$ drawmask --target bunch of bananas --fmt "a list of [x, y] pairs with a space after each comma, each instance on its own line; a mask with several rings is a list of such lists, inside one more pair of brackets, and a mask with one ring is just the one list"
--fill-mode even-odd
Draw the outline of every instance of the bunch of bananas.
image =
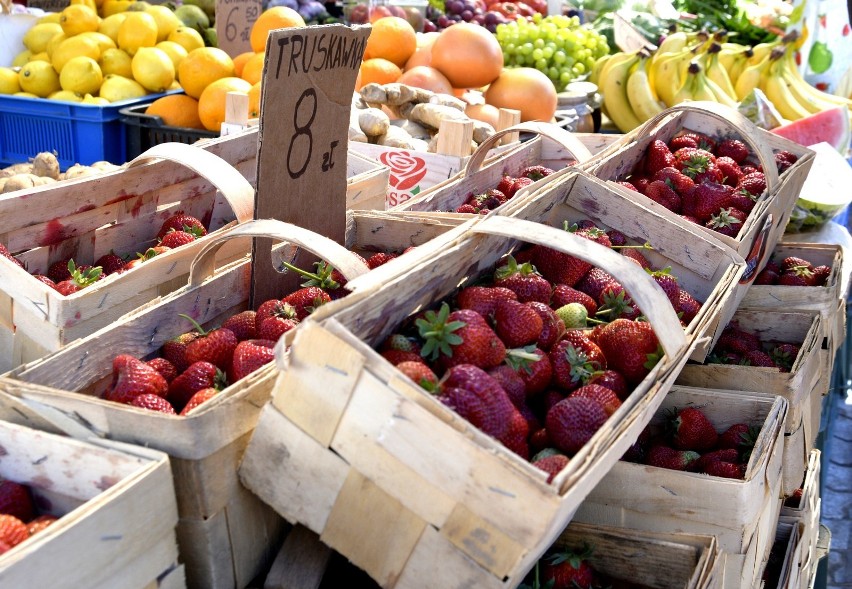
[[589, 79], [600, 86], [604, 101], [603, 107], [607, 115], [622, 132], [630, 131], [669, 107], [690, 100], [714, 101], [733, 108], [756, 88], [760, 88], [785, 119], [794, 120], [819, 112], [840, 106], [852, 107], [852, 100], [819, 91], [804, 80], [795, 64], [794, 57], [797, 39], [794, 35], [752, 47], [726, 42], [727, 33], [723, 31], [715, 34], [678, 32], [669, 34], [654, 53], [645, 50], [607, 55], [597, 61]]

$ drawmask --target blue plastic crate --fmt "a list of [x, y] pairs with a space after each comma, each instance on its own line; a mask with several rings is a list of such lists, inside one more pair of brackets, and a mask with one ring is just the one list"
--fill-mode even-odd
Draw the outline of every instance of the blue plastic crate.
[[62, 171], [76, 163], [87, 165], [103, 159], [119, 165], [126, 161], [126, 132], [119, 112], [122, 108], [157, 98], [166, 94], [156, 94], [103, 106], [4, 95], [0, 95], [0, 165], [4, 166], [24, 162], [43, 151], [55, 151]]

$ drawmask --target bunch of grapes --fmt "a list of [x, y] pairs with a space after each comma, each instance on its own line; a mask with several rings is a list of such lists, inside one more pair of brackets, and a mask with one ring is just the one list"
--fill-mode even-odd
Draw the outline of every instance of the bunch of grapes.
[[588, 75], [597, 59], [609, 53], [609, 48], [606, 38], [587, 26], [581, 26], [579, 19], [575, 16], [556, 15], [544, 17], [537, 15], [530, 21], [524, 19], [497, 26], [496, 35], [503, 52], [505, 65], [509, 67], [533, 67], [543, 72], [551, 79], [558, 91], [562, 91], [569, 82]]
[[427, 7], [427, 18], [434, 23], [439, 31], [444, 29], [458, 22], [468, 22], [481, 25], [494, 34], [498, 25], [510, 22], [511, 21], [496, 11], [486, 11], [483, 0], [446, 0], [444, 4], [445, 8], [444, 14], [431, 6]]

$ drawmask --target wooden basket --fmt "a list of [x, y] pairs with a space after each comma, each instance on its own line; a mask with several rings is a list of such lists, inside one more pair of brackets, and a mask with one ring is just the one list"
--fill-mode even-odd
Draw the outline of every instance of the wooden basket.
[[[803, 571], [800, 569], [803, 547], [802, 526], [799, 522], [779, 520], [775, 536], [774, 547], [781, 561], [779, 576], [777, 583], [770, 584], [761, 579], [760, 589], [800, 589], [805, 579], [802, 575]], [[804, 585], [804, 589], [808, 586]]]
[[701, 312], [686, 328], [687, 336], [700, 339], [693, 352], [692, 359], [702, 361], [721, 330], [734, 314], [737, 304], [734, 294], [745, 270], [745, 264], [741, 258], [729, 249], [706, 237], [704, 233], [685, 225], [673, 225], [656, 211], [649, 210], [632, 201], [625, 200], [607, 184], [580, 170], [566, 168], [552, 176], [550, 181], [517, 202], [510, 202], [503, 214], [511, 217], [544, 223], [554, 227], [563, 227], [564, 222], [575, 223], [588, 218], [603, 228], [619, 230], [638, 245], [649, 241], [654, 250], [642, 252], [656, 268], [671, 266], [672, 272], [687, 291], [703, 303]]
[[761, 340], [793, 343], [800, 346], [800, 351], [789, 373], [783, 373], [774, 369], [749, 366], [714, 364], [705, 365], [687, 364], [677, 379], [677, 384], [705, 388], [763, 392], [781, 396], [787, 400], [789, 406], [785, 423], [783, 492], [788, 496], [801, 484], [801, 477], [818, 434], [822, 404], [822, 397], [827, 388], [824, 384], [829, 375], [823, 375], [826, 355], [822, 349], [822, 327], [819, 312], [786, 313], [779, 311], [738, 311], [733, 318], [743, 330], [756, 334]]
[[[269, 397], [276, 372], [270, 364], [227, 388], [186, 418], [159, 414], [96, 398], [110, 383], [112, 359], [119, 352], [143, 358], [157, 351], [164, 342], [186, 331], [186, 324], [175, 320], [181, 312], [192, 315], [201, 325], [218, 325], [225, 317], [248, 308], [252, 264], [247, 256], [213, 272], [214, 251], [230, 239], [241, 239], [260, 234], [299, 245], [328, 261], [350, 278], [367, 269], [350, 254], [331, 241], [291, 225], [269, 221], [251, 221], [211, 239], [193, 263], [188, 286], [35, 363], [20, 368], [0, 384], [7, 393], [0, 415], [9, 420], [24, 420], [36, 427], [82, 432], [161, 449], [171, 455], [180, 516], [178, 537], [190, 587], [244, 587], [260, 572], [275, 549], [284, 526], [281, 519], [239, 483], [235, 470], [262, 407]], [[385, 247], [395, 239], [393, 250], [415, 245], [453, 227], [372, 214], [364, 218], [350, 212], [349, 233], [360, 248]]]
[[821, 453], [819, 449], [813, 449], [810, 454], [807, 467], [802, 485], [802, 496], [797, 506], [782, 505], [779, 520], [790, 523], [801, 523], [800, 537], [802, 545], [801, 560], [797, 565], [800, 569], [801, 589], [807, 589], [808, 583], [814, 574], [818, 563], [817, 546], [821, 506], [820, 487]]
[[[233, 220], [244, 221], [253, 217], [254, 190], [240, 174], [219, 157], [187, 144], [158, 144], [117, 171], [101, 175], [15, 193], [0, 201], [0, 218], [5, 219], [0, 241], [35, 273], [46, 273], [50, 263], [73, 256], [78, 265], [91, 262], [112, 250], [119, 254], [141, 252], [156, 244], [156, 236], [164, 220], [180, 209], [207, 223], [211, 235], [158, 256], [129, 271], [108, 277], [70, 296], [63, 296], [8, 260], [0, 259], [0, 370], [4, 371], [42, 356], [111, 323], [129, 311], [185, 285], [190, 263], [197, 252]], [[246, 253], [248, 244], [236, 242], [220, 255], [223, 262]]]
[[5, 587], [51, 587], [57, 589], [77, 589], [81, 588], [176, 589], [185, 587], [183, 566], [179, 565], [175, 533], [178, 517], [168, 457], [157, 451], [101, 440], [79, 441], [0, 421], [0, 477], [31, 486], [37, 506], [61, 518], [42, 531], [0, 556], [0, 584]]
[[619, 461], [594, 489], [577, 512], [576, 519], [589, 524], [616, 525], [645, 530], [715, 535], [724, 556], [724, 588], [751, 589], [757, 585], [762, 567], [771, 549], [781, 503], [780, 498], [783, 425], [788, 403], [778, 396], [675, 386], [670, 390], [652, 423], [662, 422], [663, 410], [691, 406], [699, 407], [719, 432], [736, 423], [761, 423], [761, 430], [743, 480], [728, 479]]
[[[620, 180], [629, 174], [644, 156], [647, 146], [656, 138], [667, 142], [684, 128], [713, 136], [735, 137], [745, 142], [762, 164], [766, 178], [767, 190], [759, 199], [735, 238], [728, 237], [699, 225], [695, 225], [716, 239], [736, 250], [749, 264], [748, 278], [753, 279], [766, 263], [768, 256], [783, 233], [801, 188], [815, 157], [814, 152], [782, 137], [760, 129], [735, 110], [716, 103], [699, 101], [684, 103], [670, 108], [624, 136], [622, 140], [585, 164], [583, 168], [606, 180]], [[619, 186], [622, 194], [664, 214], [675, 224], [690, 223], [642, 194]], [[779, 177], [772, 152], [786, 150], [798, 156], [799, 160]]]
[[[661, 291], [647, 287], [651, 279], [636, 265], [605, 247], [552, 228], [510, 218], [494, 216], [464, 225], [460, 238], [431, 249], [428, 261], [400, 274], [386, 265], [350, 283], [358, 298], [345, 308], [324, 307], [296, 335], [283, 371], [277, 380], [272, 401], [264, 409], [239, 470], [243, 483], [290, 522], [302, 524], [385, 587], [514, 587], [567, 524], [583, 497], [630, 445], [658, 405], [689, 352], [683, 330]], [[629, 288], [648, 316], [667, 354], [609, 420], [549, 485], [544, 473], [488, 437], [401, 374], [373, 349], [411, 313], [429, 306], [492, 269], [497, 261], [521, 242], [542, 243], [607, 266]]]

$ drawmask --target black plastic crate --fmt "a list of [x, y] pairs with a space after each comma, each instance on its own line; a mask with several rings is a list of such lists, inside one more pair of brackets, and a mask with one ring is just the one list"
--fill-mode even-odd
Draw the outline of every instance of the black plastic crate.
[[154, 145], [169, 142], [177, 142], [191, 144], [201, 139], [218, 137], [219, 133], [212, 131], [178, 127], [166, 125], [160, 116], [144, 114], [150, 103], [120, 109], [121, 119], [126, 129], [126, 156], [128, 161], [136, 157]]

